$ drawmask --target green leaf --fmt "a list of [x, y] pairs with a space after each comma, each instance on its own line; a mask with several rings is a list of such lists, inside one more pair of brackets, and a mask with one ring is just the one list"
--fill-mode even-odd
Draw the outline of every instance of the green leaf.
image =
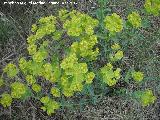
[[96, 16], [99, 21], [101, 18], [101, 9], [99, 7], [96, 11]]
[[142, 22], [142, 27], [145, 28], [151, 27], [151, 23], [150, 23], [149, 19], [143, 19]]
[[129, 83], [129, 80], [131, 76], [131, 71], [129, 70], [126, 74], [125, 78], [124, 79], [125, 82]]
[[96, 105], [97, 101], [97, 97], [95, 95], [94, 90], [92, 86], [93, 85], [88, 85], [87, 88], [90, 96], [93, 104]]

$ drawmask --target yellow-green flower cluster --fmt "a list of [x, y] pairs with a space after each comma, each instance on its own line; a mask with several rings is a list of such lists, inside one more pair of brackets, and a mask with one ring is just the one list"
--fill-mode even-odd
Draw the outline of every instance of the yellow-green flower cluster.
[[42, 64], [43, 66], [43, 60], [45, 56], [46, 58], [46, 55], [44, 55], [48, 53], [46, 53], [43, 55], [42, 60], [38, 59], [40, 60], [34, 58], [34, 61], [32, 60], [27, 61], [23, 58], [22, 57], [19, 61], [19, 66], [22, 71], [26, 76], [29, 75], [33, 75], [37, 76], [37, 75], [41, 76], [42, 74], [43, 69]]
[[70, 78], [65, 75], [64, 74], [61, 78], [61, 87], [63, 88], [62, 93], [67, 97], [73, 96], [74, 92], [71, 90], [70, 85]]
[[68, 18], [63, 25], [63, 28], [67, 30], [67, 34], [70, 36], [80, 36], [83, 32], [84, 30], [86, 34], [91, 35], [94, 33], [94, 29], [98, 24], [98, 20], [95, 19], [86, 14], [83, 14], [79, 12], [73, 11], [69, 13], [68, 13], [70, 17], [69, 21]]
[[58, 16], [61, 21], [65, 21], [69, 15], [67, 10], [63, 9], [62, 9], [59, 11], [59, 15]]
[[127, 17], [129, 22], [131, 23], [133, 27], [137, 28], [141, 26], [141, 16], [136, 12], [132, 12], [132, 13], [127, 16], [129, 17]]
[[55, 97], [60, 97], [60, 90], [56, 87], [52, 87], [51, 90], [51, 94]]
[[83, 83], [84, 79], [85, 79], [83, 74], [79, 75], [76, 76], [76, 75], [69, 77], [71, 76], [63, 75], [61, 78], [61, 83], [62, 89], [62, 93], [67, 97], [73, 96], [74, 92], [81, 91], [83, 88]]
[[[47, 75], [48, 77], [48, 73], [44, 74], [46, 75], [42, 74], [46, 72], [43, 71], [44, 68], [43, 64], [44, 64], [46, 57], [47, 59], [48, 54], [46, 49], [46, 45], [47, 46], [49, 42], [47, 41], [43, 41], [43, 42], [40, 46], [38, 51], [37, 52], [35, 48], [34, 53], [33, 51], [29, 53], [33, 53], [32, 56], [32, 60], [27, 61], [23, 58], [22, 57], [19, 61], [19, 65], [20, 69], [25, 73], [25, 75], [31, 74], [29, 75], [36, 75], [37, 77], [37, 75], [46, 77]], [[36, 46], [33, 44], [29, 45], [32, 46]]]
[[55, 112], [55, 110], [59, 109], [60, 105], [59, 103], [53, 100], [47, 96], [43, 97], [39, 100], [45, 105], [40, 108], [44, 111], [47, 111], [47, 114], [50, 115]]
[[65, 10], [61, 10], [59, 13], [59, 17], [63, 19], [65, 21], [63, 25], [63, 28], [67, 30], [67, 34], [70, 36], [80, 36], [80, 40], [81, 41], [72, 43], [71, 48], [71, 53], [75, 54], [81, 57], [85, 57], [92, 60], [96, 59], [97, 54], [98, 56], [99, 50], [97, 47], [94, 51], [93, 48], [97, 42], [97, 38], [94, 34], [94, 28], [98, 25], [98, 21], [89, 16], [85, 14], [83, 14], [74, 10], [70, 12], [69, 12]]
[[108, 30], [112, 33], [119, 32], [121, 32], [123, 28], [123, 21], [120, 17], [120, 16], [115, 13], [111, 14], [113, 15], [107, 16], [106, 17], [104, 21], [106, 25], [107, 26], [105, 26], [107, 30]]
[[36, 52], [33, 56], [33, 61], [37, 62], [38, 63], [44, 62], [42, 61], [47, 57], [48, 53], [47, 54], [46, 50], [40, 50]]
[[8, 63], [10, 64], [7, 64], [5, 68], [2, 70], [7, 73], [8, 77], [12, 78], [16, 76], [17, 75], [19, 71], [16, 66], [17, 65], [11, 64], [13, 63]]
[[93, 50], [93, 48], [96, 44], [97, 42], [98, 44], [97, 37], [96, 35], [92, 35], [90, 36], [85, 36], [81, 37], [81, 38], [80, 42], [74, 42], [71, 46], [71, 52], [73, 52], [80, 55], [82, 57], [87, 58], [93, 60], [95, 60], [99, 52], [99, 50], [97, 47], [96, 50]]
[[83, 82], [82, 84], [83, 80], [82, 78], [84, 78], [80, 76], [81, 78], [78, 77], [78, 76], [74, 76], [72, 83], [70, 85], [70, 90], [74, 92], [78, 92], [82, 91], [83, 87]]
[[27, 75], [26, 78], [27, 83], [31, 85], [35, 83], [36, 81], [35, 77], [32, 75]]
[[82, 84], [84, 80], [82, 79], [84, 79], [83, 75], [78, 76], [80, 77], [76, 76], [72, 76], [71, 78], [68, 76], [64, 76], [66, 75], [62, 76], [61, 81], [61, 85], [63, 89], [62, 88], [62, 93], [67, 97], [73, 96], [74, 94], [74, 92], [81, 91], [83, 88], [83, 84]]
[[[34, 34], [30, 35], [27, 39], [28, 44], [28, 48], [27, 49], [29, 53], [29, 55], [33, 55], [32, 56], [33, 61], [29, 62], [31, 63], [30, 66], [30, 70], [35, 73], [36, 72], [31, 69], [33, 68], [33, 69], [35, 68], [35, 64], [34, 67], [32, 67], [32, 64], [35, 62], [38, 64], [41, 64], [46, 58], [48, 54], [46, 49], [45, 49], [48, 45], [48, 41], [42, 41], [44, 42], [40, 45], [39, 49], [36, 44], [39, 39], [41, 39], [47, 35], [53, 34], [55, 32], [56, 28], [55, 24], [56, 24], [57, 20], [56, 22], [56, 17], [52, 16], [47, 16], [49, 17], [43, 17], [39, 20], [37, 24], [33, 24], [32, 27], [32, 32], [34, 32]], [[27, 63], [23, 58], [20, 62], [20, 63], [25, 65], [26, 66], [27, 64]], [[24, 66], [20, 65], [22, 69], [23, 69], [25, 73], [27, 72], [26, 69], [26, 67], [22, 67]], [[39, 74], [41, 73], [40, 70], [36, 69], [40, 72]]]
[[46, 63], [42, 66], [44, 67], [44, 71], [46, 74], [50, 74], [52, 71], [52, 65], [50, 63]]
[[[74, 55], [74, 53], [72, 57], [72, 55], [71, 55], [63, 60], [61, 64], [61, 69], [62, 67], [65, 71], [66, 75], [77, 75], [86, 73], [88, 71], [87, 64], [85, 63], [78, 63], [77, 60], [78, 58], [75, 56]], [[75, 57], [72, 59], [69, 58], [73, 57], [74, 56]], [[71, 61], [69, 63], [68, 59], [69, 60]]]
[[87, 64], [85, 63], [80, 63], [79, 64], [78, 59], [75, 53], [73, 53], [71, 54], [62, 61], [61, 66], [61, 67], [64, 71], [64, 73], [62, 77], [61, 78], [62, 93], [66, 96], [69, 97], [73, 95], [75, 91], [81, 91], [83, 89], [83, 85], [85, 81], [89, 84], [90, 83], [91, 83], [95, 75], [93, 74], [95, 73], [89, 73], [88, 71]]
[[114, 72], [113, 67], [111, 63], [108, 63], [107, 65], [102, 68], [101, 67], [101, 72], [103, 79], [103, 83], [104, 81], [107, 85], [111, 86], [115, 85], [120, 78], [121, 76], [120, 71], [122, 70], [119, 68], [117, 68]]
[[45, 79], [50, 81], [51, 82], [56, 82], [56, 81], [53, 70], [52, 65], [49, 63], [45, 63], [43, 66], [43, 71], [41, 77], [42, 75]]
[[138, 98], [140, 102], [142, 105], [143, 107], [144, 105], [144, 107], [149, 105], [153, 103], [154, 103], [154, 102], [156, 99], [156, 97], [154, 96], [152, 91], [148, 89], [144, 90], [146, 91], [139, 91], [138, 96]]
[[36, 84], [32, 84], [32, 87], [33, 91], [37, 92], [37, 93], [41, 91], [41, 89], [42, 89], [40, 85], [35, 83]]
[[49, 17], [42, 17], [38, 22], [38, 26], [35, 24], [32, 25], [32, 31], [36, 33], [31, 35], [27, 38], [27, 42], [29, 43], [29, 45], [35, 44], [36, 41], [42, 38], [47, 35], [51, 34], [51, 33], [55, 32], [56, 28], [55, 26], [56, 22], [56, 17], [52, 16], [47, 16]]
[[21, 98], [26, 92], [26, 86], [22, 83], [19, 82], [15, 82], [11, 84], [11, 94], [12, 98]]
[[123, 58], [123, 51], [119, 49], [122, 47], [117, 43], [116, 43], [111, 46], [111, 47], [113, 51], [110, 55], [109, 53], [110, 60], [113, 62], [120, 60]]
[[0, 100], [0, 103], [4, 106], [2, 107], [7, 107], [11, 105], [12, 101], [12, 98], [10, 94], [4, 93], [0, 96], [2, 96]]
[[156, 16], [159, 16], [160, 14], [160, 0], [146, 0], [144, 6], [147, 12]]
[[115, 51], [111, 54], [109, 54], [110, 60], [113, 62], [120, 60], [123, 58], [123, 51], [121, 50], [116, 51], [114, 50]]
[[30, 45], [29, 45], [27, 49], [29, 53], [29, 55], [34, 55], [37, 51], [37, 45], [33, 44], [32, 44]]
[[68, 69], [73, 68], [74, 64], [79, 63], [77, 61], [78, 59], [75, 53], [71, 54], [63, 60], [61, 64], [61, 68], [66, 69], [64, 70]]
[[21, 58], [19, 61], [19, 67], [22, 72], [26, 74], [28, 72], [27, 68], [28, 70], [28, 66], [31, 66], [29, 64], [31, 63], [29, 62], [28, 62], [24, 59], [26, 58]]
[[143, 80], [144, 76], [144, 74], [142, 72], [138, 71], [139, 72], [134, 71], [130, 74], [132, 74], [132, 77], [135, 81], [140, 82]]

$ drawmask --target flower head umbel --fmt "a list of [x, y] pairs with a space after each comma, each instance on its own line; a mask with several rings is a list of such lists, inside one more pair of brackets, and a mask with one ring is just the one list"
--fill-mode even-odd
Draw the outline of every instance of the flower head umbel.
[[[73, 11], [68, 14], [65, 13], [67, 12], [63, 11], [63, 13], [64, 13], [66, 14], [62, 17], [66, 18], [66, 16], [68, 16], [71, 18], [69, 19], [68, 19], [64, 22], [63, 27], [63, 28], [67, 30], [67, 34], [70, 36], [79, 36], [85, 31], [86, 34], [91, 35], [94, 33], [94, 28], [99, 25], [97, 24], [99, 23], [98, 20], [95, 19], [86, 14], [83, 14], [79, 12], [77, 12], [73, 10]], [[61, 15], [62, 13], [62, 12], [60, 13]]]
[[113, 62], [120, 60], [123, 58], [124, 54], [122, 50], [118, 50], [115, 54], [109, 54], [110, 60]]
[[39, 84], [33, 84], [32, 87], [33, 91], [37, 92], [36, 93], [40, 92], [42, 88], [41, 87]]
[[107, 16], [106, 15], [105, 21], [104, 21], [106, 25], [106, 29], [113, 33], [117, 32], [121, 32], [123, 28], [123, 21], [120, 17], [120, 16], [115, 13], [111, 14], [113, 15]]
[[60, 97], [60, 90], [58, 88], [54, 87], [52, 87], [51, 90], [51, 94], [55, 97]]
[[156, 16], [160, 15], [160, 0], [146, 0], [144, 6], [147, 12]]
[[142, 105], [144, 107], [149, 105], [153, 103], [155, 103], [153, 102], [157, 99], [156, 98], [153, 94], [152, 90], [148, 89], [147, 89], [143, 91], [136, 91], [134, 94], [137, 99], [138, 101], [139, 99], [139, 101]]
[[6, 107], [10, 106], [12, 102], [12, 98], [10, 94], [4, 93], [3, 92], [1, 99], [0, 98], [0, 103], [5, 107]]
[[59, 109], [60, 105], [59, 103], [52, 99], [47, 96], [43, 97], [39, 100], [45, 105], [40, 108], [44, 110], [42, 111], [47, 111], [47, 114], [50, 115], [55, 112], [56, 109]]
[[37, 80], [33, 77], [35, 76], [29, 75], [27, 75], [26, 78], [27, 83], [31, 85], [35, 83], [36, 81]]
[[121, 73], [121, 69], [119, 68], [117, 68], [114, 72], [113, 67], [111, 63], [108, 63], [107, 65], [101, 68], [101, 73], [103, 78], [103, 82], [106, 83], [107, 83], [108, 86], [112, 86], [116, 84], [120, 78], [121, 76], [120, 71]]
[[11, 94], [12, 98], [21, 98], [26, 92], [26, 86], [22, 83], [19, 82], [15, 82], [11, 84]]
[[2, 70], [7, 73], [8, 77], [12, 78], [16, 76], [17, 75], [19, 71], [16, 66], [17, 65], [15, 65], [11, 63], [8, 63], [10, 64], [6, 64], [8, 65]]
[[132, 77], [135, 81], [140, 82], [143, 80], [144, 74], [142, 72], [138, 71], [137, 72], [135, 71], [132, 72]]
[[33, 44], [30, 44], [27, 49], [29, 53], [29, 55], [32, 55], [36, 53], [37, 49], [37, 45]]
[[131, 23], [133, 27], [137, 28], [141, 26], [141, 19], [140, 15], [136, 12], [132, 12], [132, 13], [127, 16], [129, 17], [127, 17], [129, 22]]

